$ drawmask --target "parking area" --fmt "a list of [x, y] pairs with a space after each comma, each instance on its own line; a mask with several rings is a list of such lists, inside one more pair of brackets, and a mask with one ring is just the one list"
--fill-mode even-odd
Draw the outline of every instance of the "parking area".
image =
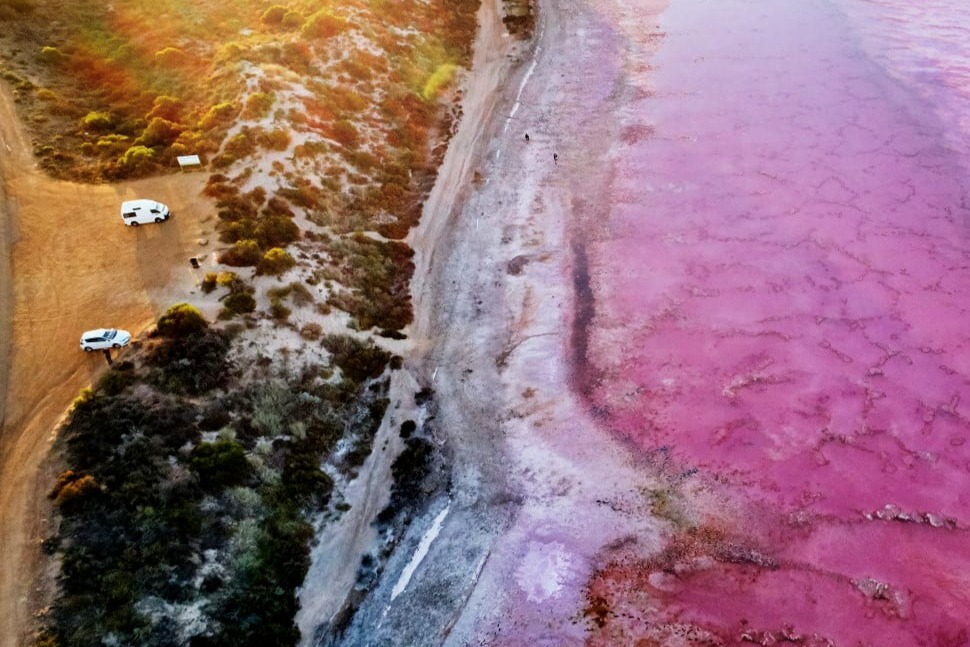
[[[169, 176], [111, 186], [90, 186], [53, 181], [43, 175], [31, 173], [10, 179], [7, 186], [16, 204], [17, 240], [13, 250], [14, 296], [13, 343], [6, 426], [17, 425], [41, 398], [61, 389], [76, 394], [104, 365], [97, 353], [94, 357], [78, 352], [78, 336], [82, 331], [100, 327], [122, 327], [137, 336], [178, 294], [185, 295], [196, 280], [188, 259], [199, 254], [210, 207], [200, 193], [206, 175], [199, 173]], [[149, 195], [171, 206], [173, 218], [151, 227], [126, 228], [118, 212], [121, 202]]]

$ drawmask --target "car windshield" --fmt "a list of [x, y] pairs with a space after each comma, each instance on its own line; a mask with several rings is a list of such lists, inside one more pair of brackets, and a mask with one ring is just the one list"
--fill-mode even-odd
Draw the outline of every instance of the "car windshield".
[[105, 339], [110, 340], [114, 338], [116, 336], [117, 332], [116, 330], [110, 330], [105, 333]]

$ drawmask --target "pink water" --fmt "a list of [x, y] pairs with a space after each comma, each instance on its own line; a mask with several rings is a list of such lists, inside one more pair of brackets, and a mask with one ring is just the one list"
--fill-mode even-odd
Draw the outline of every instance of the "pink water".
[[683, 471], [698, 468], [696, 478], [716, 485], [734, 506], [719, 522], [730, 536], [770, 557], [775, 568], [717, 560], [714, 565], [645, 584], [663, 603], [664, 618], [704, 626], [725, 640], [738, 640], [743, 628], [816, 634], [838, 645], [960, 645], [970, 643], [970, 215], [966, 153], [970, 147], [970, 9], [960, 0], [757, 0], [673, 1], [663, 17], [664, 42], [651, 61], [653, 93], [638, 100], [627, 125], [649, 124], [653, 136], [629, 138], [619, 151], [610, 198], [609, 239], [588, 248], [596, 307], [587, 357], [601, 377], [589, 397], [618, 433], [648, 452], [665, 446]]

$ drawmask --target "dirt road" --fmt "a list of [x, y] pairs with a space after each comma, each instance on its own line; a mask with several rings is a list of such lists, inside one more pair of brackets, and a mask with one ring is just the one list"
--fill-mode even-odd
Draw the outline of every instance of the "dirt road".
[[[164, 308], [194, 288], [198, 270], [192, 270], [188, 258], [205, 254], [198, 241], [209, 235], [212, 208], [200, 192], [206, 176], [201, 173], [169, 176], [119, 184], [91, 186], [50, 180], [33, 165], [30, 144], [19, 123], [7, 87], [0, 94], [0, 169], [6, 201], [0, 201], [0, 232], [7, 232], [13, 244], [9, 260], [0, 234], [0, 368], [0, 410], [3, 430], [0, 434], [0, 647], [17, 647], [30, 623], [31, 585], [38, 561], [38, 543], [43, 537], [43, 496], [48, 486], [46, 478], [37, 479], [38, 469], [48, 450], [56, 424], [80, 389], [94, 381], [106, 366], [101, 353], [81, 353], [77, 341], [82, 330], [104, 326], [126, 328], [138, 336]], [[124, 228], [118, 212], [121, 200], [150, 196], [171, 205], [173, 219], [156, 227]]]

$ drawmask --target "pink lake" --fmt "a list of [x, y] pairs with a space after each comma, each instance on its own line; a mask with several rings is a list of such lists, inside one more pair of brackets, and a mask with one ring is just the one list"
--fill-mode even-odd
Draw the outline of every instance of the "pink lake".
[[606, 237], [586, 245], [596, 312], [589, 333], [585, 390], [593, 408], [621, 436], [650, 456], [661, 450], [684, 472], [716, 489], [731, 506], [715, 516], [724, 533], [768, 561], [716, 559], [712, 565], [637, 581], [663, 604], [651, 611], [654, 621], [692, 623], [728, 642], [801, 636], [804, 644], [956, 646], [970, 643], [970, 213], [966, 151], [970, 148], [970, 12], [961, 0], [913, 3], [902, 0], [674, 0], [661, 18], [662, 44], [649, 61], [651, 90], [627, 107], [625, 143], [616, 150]]

